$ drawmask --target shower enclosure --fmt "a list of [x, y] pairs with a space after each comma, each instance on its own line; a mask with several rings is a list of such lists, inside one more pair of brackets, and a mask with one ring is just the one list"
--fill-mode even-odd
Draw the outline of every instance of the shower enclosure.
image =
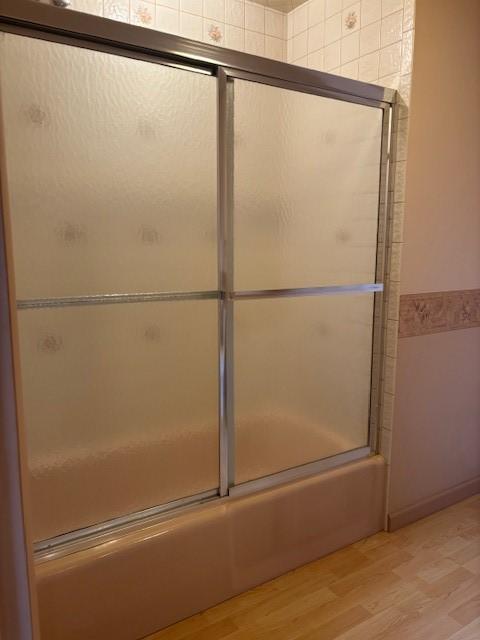
[[53, 12], [41, 27], [28, 20], [23, 2], [12, 8], [1, 24], [1, 96], [3, 151], [3, 200], [17, 304], [10, 311], [18, 332], [17, 397], [23, 408], [31, 483], [34, 535], [38, 556], [60, 552], [72, 543], [93, 544], [98, 534], [205, 501], [253, 492], [375, 453], [381, 367], [386, 202], [393, 91], [87, 16]]

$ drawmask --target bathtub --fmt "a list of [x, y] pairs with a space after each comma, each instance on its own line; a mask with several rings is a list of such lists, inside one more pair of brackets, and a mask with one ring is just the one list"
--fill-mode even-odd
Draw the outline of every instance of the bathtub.
[[238, 498], [218, 499], [155, 522], [148, 522], [110, 537], [89, 548], [74, 550], [63, 555], [37, 559], [36, 570], [42, 637], [52, 640], [131, 640], [142, 637], [362, 538], [373, 534], [383, 528], [386, 464], [381, 456], [371, 456], [316, 475]]

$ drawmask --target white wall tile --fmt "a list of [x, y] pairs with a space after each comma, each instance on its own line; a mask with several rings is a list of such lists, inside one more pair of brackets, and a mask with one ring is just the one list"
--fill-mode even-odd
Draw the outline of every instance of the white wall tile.
[[284, 15], [280, 12], [271, 10], [267, 8], [265, 11], [265, 34], [279, 38], [284, 38]]
[[153, 3], [142, 0], [131, 0], [130, 7], [130, 22], [133, 24], [146, 27], [154, 28], [155, 22], [155, 6]]
[[409, 74], [407, 75], [402, 75], [400, 79], [398, 90], [400, 99], [399, 102], [399, 117], [402, 118], [408, 117], [408, 111], [410, 106], [411, 94], [411, 75]]
[[221, 22], [225, 22], [225, 0], [203, 0], [203, 13], [204, 17], [213, 20]]
[[326, 0], [325, 9], [325, 14], [326, 18], [327, 18], [341, 11], [342, 9], [342, 0]]
[[403, 12], [399, 11], [388, 16], [382, 19], [381, 26], [381, 47], [387, 46], [402, 39], [403, 27]]
[[359, 63], [359, 79], [366, 82], [374, 82], [378, 81], [379, 75], [378, 77], [380, 52], [377, 50], [360, 58]]
[[382, 86], [396, 90], [397, 90], [399, 85], [400, 79], [400, 73], [395, 73], [387, 76], [380, 77], [378, 83]]
[[408, 31], [403, 33], [402, 50], [402, 60], [401, 71], [402, 75], [409, 74], [412, 72], [413, 59], [414, 31]]
[[289, 63], [293, 62], [293, 39], [288, 39], [287, 42], [286, 61]]
[[290, 64], [293, 60], [293, 39], [288, 39], [286, 45], [286, 62]]
[[390, 275], [391, 280], [400, 281], [401, 269], [401, 265], [402, 243], [393, 243], [388, 253], [389, 277]]
[[395, 389], [396, 367], [396, 360], [393, 358], [387, 356], [385, 359], [384, 380], [384, 391], [387, 393], [394, 394]]
[[180, 9], [180, 0], [156, 0], [156, 4], [159, 5], [164, 6], [178, 10]]
[[99, 16], [103, 16], [103, 4], [102, 0], [72, 0], [71, 8], [74, 10], [91, 14]]
[[406, 161], [396, 162], [394, 166], [394, 202], [405, 202], [406, 173]]
[[325, 18], [325, 0], [313, 0], [308, 3], [307, 11], [308, 17], [308, 26], [311, 27], [319, 23], [324, 22]]
[[293, 37], [294, 17], [294, 11], [292, 11], [287, 14], [287, 40], [292, 38]]
[[340, 39], [341, 35], [341, 14], [339, 13], [329, 18], [325, 22], [325, 44], [329, 44], [335, 41]]
[[245, 51], [254, 55], [263, 56], [265, 55], [265, 37], [262, 33], [245, 30]]
[[103, 7], [103, 16], [112, 20], [117, 20], [120, 22], [128, 22], [130, 18], [130, 5], [129, 0], [104, 0]]
[[103, 15], [107, 18], [123, 22], [129, 22], [129, 0], [104, 0]]
[[360, 30], [360, 55], [364, 55], [380, 49], [381, 26], [381, 22], [375, 22], [365, 27]]
[[297, 66], [304, 67], [306, 68], [308, 65], [308, 57], [306, 56], [302, 57], [302, 58], [295, 60], [294, 64]]
[[382, 398], [382, 427], [385, 429], [391, 429], [393, 419], [394, 399], [394, 395], [385, 393]]
[[225, 23], [205, 18], [203, 20], [203, 35], [204, 41], [210, 44], [218, 46], [225, 46]]
[[307, 55], [308, 46], [307, 39], [307, 30], [293, 37], [293, 60], [295, 61]]
[[358, 79], [359, 69], [359, 64], [357, 59], [353, 61], [348, 63], [341, 66], [341, 72], [342, 76], [353, 79]]
[[265, 37], [265, 53], [266, 57], [281, 61], [283, 60], [283, 39], [267, 35]]
[[349, 62], [359, 57], [359, 32], [357, 32], [343, 38], [341, 42], [341, 64], [344, 65]]
[[313, 27], [308, 30], [308, 52], [311, 53], [323, 47], [324, 45], [324, 23], [319, 23]]
[[325, 70], [324, 69], [324, 53], [323, 48], [319, 50], [314, 52], [308, 55], [308, 59], [307, 63], [309, 68], [321, 71]]
[[203, 40], [203, 21], [202, 17], [189, 13], [184, 12], [180, 12], [180, 34], [181, 36], [195, 40]]
[[393, 208], [393, 214], [392, 237], [392, 243], [399, 243], [403, 242], [404, 213], [405, 203], [396, 203]]
[[324, 52], [324, 58], [325, 70], [331, 72], [336, 68], [340, 66], [340, 41], [337, 41], [325, 47]]
[[199, 16], [203, 16], [203, 0], [180, 0], [180, 7], [181, 11], [191, 13]]
[[381, 77], [399, 72], [401, 67], [402, 49], [402, 43], [398, 42], [381, 50], [380, 55], [379, 77]]
[[367, 25], [380, 20], [382, 16], [381, 4], [381, 0], [361, 0], [361, 27], [367, 26]]
[[387, 320], [387, 329], [385, 335], [385, 353], [392, 358], [396, 358], [397, 354], [398, 320]]
[[399, 315], [399, 309], [400, 287], [399, 283], [389, 280], [387, 289], [388, 293], [387, 314], [389, 318], [394, 319], [398, 319]]
[[265, 32], [265, 8], [261, 5], [253, 3], [247, 2], [245, 4], [245, 29], [256, 32], [264, 34]]
[[379, 451], [382, 456], [387, 464], [390, 464], [391, 459], [392, 439], [392, 432], [386, 429], [381, 429], [379, 436], [380, 436]]
[[404, 5], [403, 31], [413, 29], [414, 25], [415, 9], [415, 0], [405, 0]]
[[[348, 35], [360, 29], [360, 2], [357, 2], [342, 11], [342, 35]], [[350, 17], [355, 23], [352, 27], [348, 27]]]
[[226, 22], [231, 25], [239, 27], [244, 28], [244, 9], [245, 5], [243, 0], [226, 0]]
[[302, 32], [306, 30], [308, 26], [308, 20], [307, 5], [305, 4], [300, 6], [292, 12], [293, 16], [293, 36], [297, 35]]
[[158, 5], [156, 8], [156, 12], [155, 27], [158, 30], [169, 33], [175, 34], [179, 34], [179, 12], [173, 9], [172, 9]]
[[230, 49], [233, 49], [239, 51], [244, 51], [244, 29], [230, 24], [225, 24], [225, 46]]
[[382, 15], [383, 17], [402, 9], [403, 9], [404, 0], [382, 0]]

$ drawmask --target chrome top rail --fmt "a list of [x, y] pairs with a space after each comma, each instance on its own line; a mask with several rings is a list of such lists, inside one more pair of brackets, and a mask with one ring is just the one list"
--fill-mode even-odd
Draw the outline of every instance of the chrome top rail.
[[335, 94], [339, 97], [346, 96], [393, 104], [395, 100], [395, 90], [318, 71], [191, 40], [181, 37], [84, 13], [62, 9], [29, 0], [0, 0], [0, 29], [2, 30], [109, 52], [156, 62], [177, 63], [199, 68], [215, 73], [219, 66], [267, 76], [294, 83], [313, 86]]

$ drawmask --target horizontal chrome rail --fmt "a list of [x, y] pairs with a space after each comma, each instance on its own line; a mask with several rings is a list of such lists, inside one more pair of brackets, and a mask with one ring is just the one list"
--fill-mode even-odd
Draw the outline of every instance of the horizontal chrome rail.
[[154, 521], [173, 512], [177, 515], [180, 509], [199, 505], [218, 497], [219, 493], [218, 488], [179, 499], [143, 510], [109, 520], [105, 522], [87, 527], [38, 542], [34, 544], [35, 560], [40, 561], [50, 560], [55, 557], [78, 551], [84, 547], [91, 547], [92, 543], [99, 544], [106, 541], [112, 537], [118, 537], [121, 533], [126, 533], [126, 529], [131, 529], [140, 524], [144, 526], [148, 520]]
[[[184, 510], [191, 507], [195, 507], [220, 497], [219, 490], [214, 489], [109, 520], [104, 522], [40, 541], [34, 544], [35, 560], [39, 562], [43, 562], [68, 555], [86, 548], [113, 540], [137, 528], [155, 524], [170, 517], [176, 516]], [[319, 460], [246, 482], [229, 488], [228, 495], [236, 497], [275, 487], [281, 484], [317, 474], [347, 463], [371, 456], [371, 448], [367, 446], [338, 454]]]
[[363, 293], [379, 292], [383, 291], [383, 284], [378, 283], [374, 284], [366, 284], [282, 289], [241, 291], [226, 294], [221, 291], [175, 292], [108, 294], [51, 298], [42, 298], [18, 300], [16, 305], [19, 310], [26, 309], [49, 308], [128, 303], [136, 303], [189, 300], [228, 299], [234, 300], [251, 299], [293, 297]]
[[347, 294], [381, 292], [384, 287], [382, 283], [373, 283], [371, 284], [343, 285], [333, 286], [325, 286], [298, 288], [242, 291], [234, 292], [228, 295], [232, 300], [249, 299], [294, 297]]
[[236, 497], [263, 490], [275, 487], [281, 484], [289, 482], [320, 473], [344, 464], [368, 457], [373, 454], [369, 446], [359, 448], [341, 453], [309, 463], [245, 482], [230, 488], [229, 495]]
[[193, 300], [218, 299], [220, 294], [217, 290], [211, 291], [187, 292], [172, 292], [142, 293], [134, 294], [130, 293], [120, 294], [108, 294], [51, 298], [45, 298], [17, 300], [17, 309], [26, 309], [60, 307], [111, 304], [153, 302], [168, 301]]

